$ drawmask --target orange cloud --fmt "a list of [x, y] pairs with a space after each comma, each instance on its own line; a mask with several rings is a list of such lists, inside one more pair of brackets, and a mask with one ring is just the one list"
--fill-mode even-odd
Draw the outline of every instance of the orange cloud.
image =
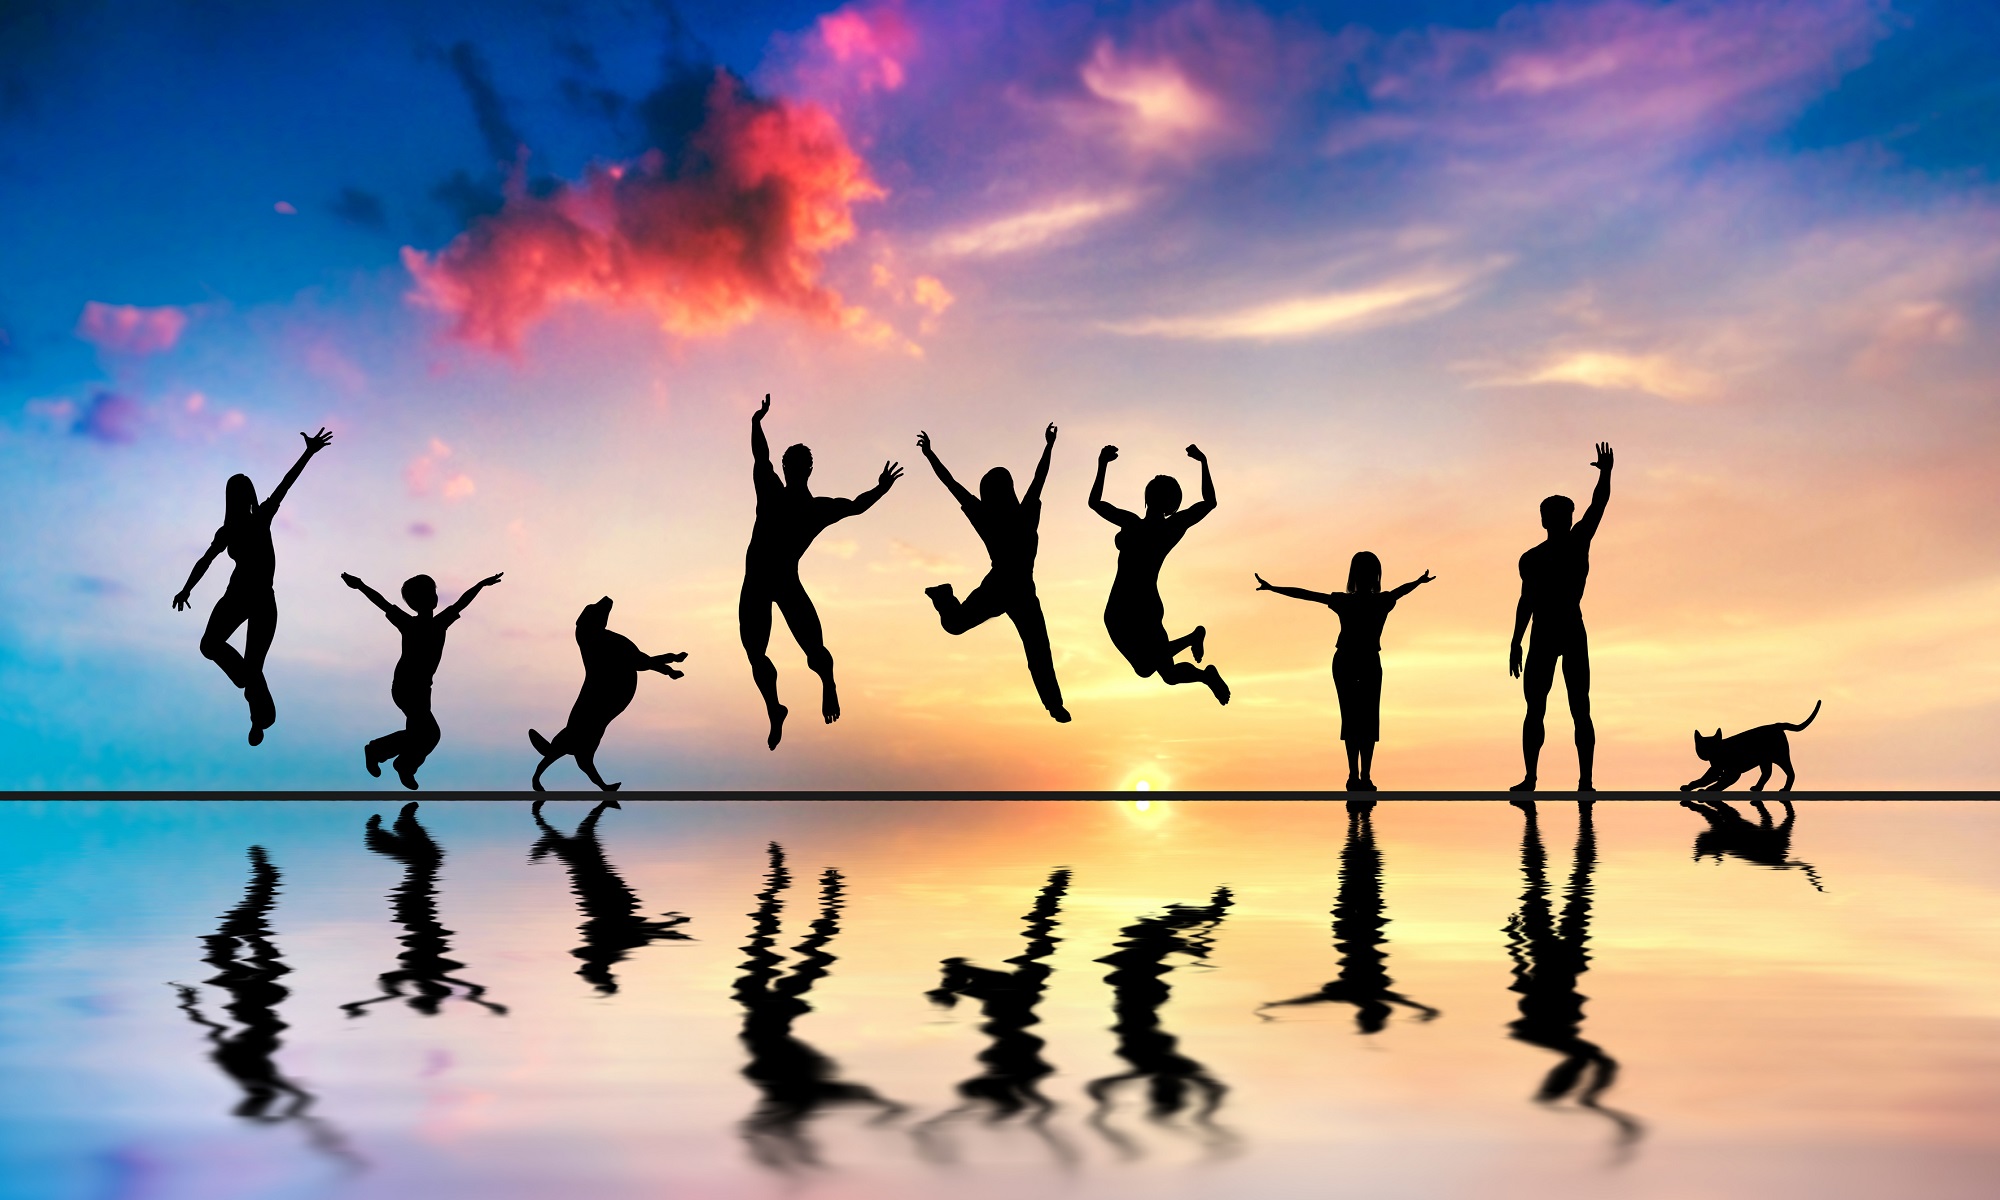
[[720, 72], [709, 93], [705, 121], [676, 160], [654, 149], [632, 163], [593, 167], [582, 180], [543, 196], [529, 194], [516, 177], [501, 212], [481, 219], [435, 256], [405, 247], [402, 258], [418, 284], [411, 298], [452, 317], [455, 337], [510, 352], [526, 329], [564, 300], [647, 308], [673, 336], [717, 334], [749, 321], [767, 308], [787, 311], [862, 335], [879, 334], [879, 323], [820, 282], [822, 253], [854, 239], [853, 203], [885, 196], [831, 114], [816, 104], [752, 98], [730, 74]]
[[95, 345], [102, 351], [119, 354], [144, 355], [167, 351], [175, 345], [188, 323], [188, 315], [185, 310], [173, 306], [147, 307], [105, 304], [93, 301], [86, 303], [75, 330], [77, 336]]

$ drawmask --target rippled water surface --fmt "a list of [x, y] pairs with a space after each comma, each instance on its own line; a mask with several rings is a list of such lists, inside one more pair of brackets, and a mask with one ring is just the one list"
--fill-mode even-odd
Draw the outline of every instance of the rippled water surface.
[[890, 802], [550, 802], [537, 819], [524, 802], [276, 802], [14, 802], [0, 807], [0, 1196], [41, 1198], [424, 1197], [1076, 1197], [1976, 1197], [2000, 1191], [2000, 808], [1976, 803], [1801, 803], [1767, 823], [1743, 799], [1706, 815], [1672, 803], [1542, 801], [1532, 815], [1504, 803]]

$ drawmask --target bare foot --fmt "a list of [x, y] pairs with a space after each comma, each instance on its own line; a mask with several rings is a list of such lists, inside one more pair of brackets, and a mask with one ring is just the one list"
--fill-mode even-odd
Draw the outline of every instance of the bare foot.
[[789, 710], [786, 706], [778, 705], [772, 711], [770, 715], [770, 730], [767, 742], [767, 747], [774, 751], [780, 743], [782, 737], [783, 725]]
[[1197, 625], [1190, 635], [1190, 643], [1189, 648], [1193, 659], [1197, 664], [1203, 661], [1205, 646], [1205, 626]]
[[264, 738], [264, 732], [263, 728], [253, 725], [248, 734], [248, 744], [254, 747], [260, 745]]
[[364, 747], [365, 766], [369, 774], [373, 777], [379, 778], [381, 774], [379, 762], [368, 749]]
[[1580, 792], [1593, 792], [1596, 790], [1590, 779], [1582, 779], [1579, 782], [1576, 790]]
[[1532, 792], [1536, 790], [1536, 780], [1534, 776], [1529, 776], [1519, 783], [1512, 786], [1509, 790], [1513, 792]]
[[1069, 723], [1072, 719], [1071, 715], [1065, 707], [1058, 705], [1048, 709], [1050, 716], [1059, 723]]
[[419, 790], [419, 785], [413, 773], [399, 769], [397, 773], [399, 779], [405, 788], [411, 790]]
[[1213, 666], [1208, 666], [1204, 672], [1206, 677], [1205, 681], [1211, 689], [1220, 704], [1225, 705], [1229, 703], [1231, 695], [1230, 689], [1222, 677], [1218, 669]]
[[836, 690], [829, 681], [823, 692], [822, 713], [825, 723], [830, 724], [835, 722], [840, 718], [841, 712]]

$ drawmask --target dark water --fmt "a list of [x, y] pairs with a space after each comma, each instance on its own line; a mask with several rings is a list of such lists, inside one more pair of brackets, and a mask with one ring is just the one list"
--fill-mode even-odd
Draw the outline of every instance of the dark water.
[[1542, 801], [1532, 817], [1504, 803], [1195, 803], [632, 803], [620, 811], [555, 800], [537, 822], [525, 802], [427, 803], [401, 821], [397, 803], [10, 803], [0, 853], [0, 1194], [9, 1197], [1017, 1197], [1985, 1197], [2000, 1192], [2000, 812], [1977, 803], [1800, 803], [1790, 826], [1779, 806], [1698, 813], [1671, 803]]

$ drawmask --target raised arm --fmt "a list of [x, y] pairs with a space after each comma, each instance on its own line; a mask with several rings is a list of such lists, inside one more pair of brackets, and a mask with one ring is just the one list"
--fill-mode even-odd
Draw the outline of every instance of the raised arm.
[[1186, 524], [1191, 525], [1200, 521], [1216, 508], [1216, 498], [1207, 458], [1196, 445], [1190, 444], [1186, 451], [1189, 457], [1199, 462], [1201, 466], [1201, 478], [1202, 500], [1183, 511], [1183, 518]]
[[1509, 658], [1509, 671], [1511, 676], [1517, 677], [1521, 674], [1522, 662], [1522, 642], [1534, 612], [1533, 593], [1528, 583], [1525, 565], [1522, 571], [1522, 591], [1518, 602]]
[[1269, 591], [1284, 596], [1316, 603], [1332, 605], [1338, 599], [1335, 595], [1315, 592], [1301, 588], [1271, 585], [1259, 575], [1252, 573], [1258, 584], [1257, 591]]
[[1436, 578], [1426, 569], [1420, 577], [1390, 591], [1387, 595], [1390, 600], [1398, 600], [1407, 595], [1421, 585], [1432, 581]]
[[1095, 478], [1088, 500], [1089, 507], [1106, 520], [1121, 527], [1135, 523], [1140, 519], [1134, 514], [1105, 502], [1103, 496], [1108, 464], [1117, 458], [1118, 452], [1116, 447], [1107, 445], [1100, 450]]
[[329, 444], [333, 435], [323, 427], [315, 435], [300, 434], [305, 443], [305, 449], [277, 487], [259, 507], [259, 514], [266, 517], [273, 516], [308, 462]]
[[1600, 473], [1589, 505], [1583, 516], [1572, 529], [1572, 534], [1587, 541], [1593, 537], [1601, 521], [1609, 498], [1613, 453], [1608, 443], [1597, 443], [1597, 460], [1592, 464]]
[[940, 480], [962, 506], [972, 504], [976, 498], [955, 480], [945, 466], [934, 452], [928, 433], [921, 430], [916, 443]]
[[356, 576], [343, 572], [340, 578], [347, 586], [360, 592], [379, 609], [393, 621], [405, 615], [399, 607], [394, 605]]
[[173, 608], [177, 611], [185, 609], [188, 605], [191, 593], [215, 558], [226, 548], [227, 538], [226, 526], [218, 529], [212, 543], [193, 567], [184, 587], [173, 599]]
[[1023, 497], [1023, 503], [1039, 502], [1051, 461], [1053, 448], [1058, 434], [1056, 425], [1052, 422], [1047, 427], [1045, 433], [1045, 446], [1039, 461], [1032, 481]]
[[465, 591], [455, 602], [444, 610], [443, 615], [455, 620], [485, 587], [501, 582], [504, 573], [497, 573], [476, 583]]
[[767, 469], [771, 467], [768, 441], [762, 427], [762, 421], [770, 410], [771, 396], [767, 393], [759, 409], [752, 417], [751, 446], [755, 465]]

